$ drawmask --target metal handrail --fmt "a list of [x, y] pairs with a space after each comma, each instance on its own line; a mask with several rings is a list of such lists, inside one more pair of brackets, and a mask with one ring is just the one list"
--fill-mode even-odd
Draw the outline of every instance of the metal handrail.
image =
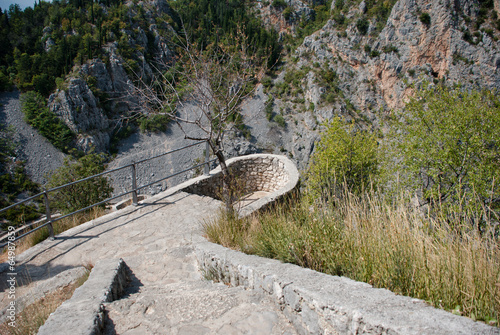
[[[163, 181], [194, 169], [204, 166], [204, 174], [208, 176], [209, 170], [209, 165], [217, 159], [209, 160], [209, 150], [208, 141], [201, 141], [160, 154], [156, 156], [143, 159], [137, 162], [133, 162], [127, 165], [107, 171], [69, 183], [49, 189], [29, 197], [7, 207], [0, 209], [0, 213], [38, 197], [43, 196], [45, 201], [46, 213], [46, 222], [35, 228], [23, 234], [16, 237], [11, 243], [16, 241], [48, 225], [50, 238], [54, 238], [54, 235], [52, 223], [103, 204], [115, 199], [119, 198], [132, 193], [132, 200], [134, 205], [138, 204], [137, 192], [156, 183]], [[124, 192], [70, 213], [56, 218], [51, 218], [50, 205], [50, 201], [47, 195], [51, 192], [89, 180], [108, 174], [125, 169], [126, 168], [132, 168], [132, 190]], [[189, 168], [160, 179], [145, 185], [137, 187], [136, 182], [136, 165], [180, 151], [204, 143], [206, 143], [205, 161]], [[0, 241], [8, 238], [12, 235], [8, 234], [0, 238]], [[0, 249], [8, 245], [8, 242], [0, 244]]]

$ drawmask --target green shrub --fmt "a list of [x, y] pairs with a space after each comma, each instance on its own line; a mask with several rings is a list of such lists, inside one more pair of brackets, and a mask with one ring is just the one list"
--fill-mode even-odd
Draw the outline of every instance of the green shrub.
[[[51, 204], [63, 213], [69, 213], [104, 200], [110, 197], [113, 190], [107, 178], [101, 176], [63, 188], [54, 192], [50, 192]], [[105, 163], [106, 159], [103, 155], [93, 153], [80, 158], [75, 162], [65, 159], [63, 166], [56, 170], [49, 180], [48, 187], [52, 188], [82, 179], [105, 171]]]
[[425, 25], [429, 26], [431, 22], [431, 18], [429, 14], [425, 12], [423, 13], [419, 16], [420, 21]]
[[317, 145], [316, 150], [311, 158], [311, 162], [307, 172], [307, 182], [310, 193], [315, 199], [320, 198], [326, 200], [340, 196], [345, 184], [349, 191], [359, 195], [370, 183], [374, 183], [376, 178], [379, 174], [377, 152], [377, 141], [374, 135], [368, 133], [363, 131], [356, 131], [353, 123], [345, 126], [339, 118], [335, 118], [327, 126], [326, 131], [322, 133], [321, 140]]
[[39, 92], [30, 91], [22, 95], [21, 99], [22, 105], [22, 110], [25, 116], [26, 122], [35, 128], [41, 135], [45, 137], [57, 148], [64, 152], [68, 153], [76, 136], [64, 122], [57, 117], [55, 113], [51, 112], [46, 105], [46, 101]]
[[267, 119], [269, 121], [271, 121], [273, 118], [274, 113], [273, 115], [274, 98], [272, 98], [268, 100], [265, 106], [265, 107], [264, 111]]
[[335, 93], [331, 92], [330, 92], [325, 95], [324, 96], [325, 101], [331, 104], [335, 102], [337, 99], [337, 97]]
[[270, 5], [275, 8], [280, 8], [282, 9], [287, 7], [287, 2], [286, 4], [285, 0], [273, 0], [272, 4]]
[[405, 111], [400, 114], [401, 118], [394, 125], [394, 150], [401, 163], [399, 169], [404, 172], [406, 184], [421, 190], [423, 202], [436, 206], [443, 206], [453, 211], [456, 206], [480, 213], [483, 207], [498, 213], [500, 209], [500, 167], [498, 159], [500, 155], [500, 98], [496, 92], [486, 91], [470, 91], [460, 88], [451, 89], [440, 86], [435, 87], [425, 84], [423, 88], [416, 91], [415, 96], [407, 103]]
[[292, 14], [292, 8], [290, 7], [286, 7], [283, 11], [282, 13], [284, 18], [288, 21], [291, 18]]
[[267, 76], [264, 76], [261, 81], [262, 85], [266, 88], [270, 88], [272, 85], [272, 81], [271, 77]]
[[387, 45], [383, 47], [383, 52], [386, 53], [393, 53], [391, 52], [397, 53], [399, 52], [397, 47], [396, 47], [391, 44], [392, 45]]
[[148, 117], [144, 117], [139, 120], [139, 127], [142, 132], [152, 132], [157, 133], [166, 131], [167, 128], [170, 121], [170, 116], [163, 114], [156, 114]]
[[356, 23], [356, 27], [360, 34], [362, 35], [366, 35], [368, 31], [369, 25], [369, 21], [365, 18], [359, 18]]
[[5, 74], [3, 70], [0, 70], [0, 92], [3, 91], [9, 91], [11, 90], [13, 85], [9, 78], [7, 74]]
[[284, 128], [286, 127], [286, 122], [284, 118], [281, 114], [277, 114], [274, 118], [273, 120], [281, 127]]
[[380, 54], [381, 53], [377, 50], [372, 50], [370, 53], [370, 57], [373, 58], [378, 57]]

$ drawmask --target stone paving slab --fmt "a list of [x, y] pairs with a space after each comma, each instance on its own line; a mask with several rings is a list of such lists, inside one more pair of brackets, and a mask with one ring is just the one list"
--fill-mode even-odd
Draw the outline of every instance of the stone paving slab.
[[[34, 289], [45, 280], [67, 270], [89, 264], [94, 265], [100, 260], [122, 258], [131, 271], [132, 282], [123, 298], [106, 305], [110, 319], [106, 329], [106, 334], [217, 334], [221, 333], [276, 334], [295, 334], [294, 329], [281, 312], [265, 295], [240, 288], [234, 288], [204, 280], [198, 266], [194, 251], [193, 244], [205, 241], [201, 234], [203, 221], [218, 212], [221, 202], [211, 198], [180, 192], [167, 191], [146, 200], [137, 207], [131, 206], [89, 222], [60, 234], [53, 241], [47, 240], [17, 256], [18, 288], [19, 295], [25, 289]], [[0, 299], [0, 309], [5, 309], [9, 301], [5, 292], [6, 272], [1, 272], [0, 285], [4, 285]]]

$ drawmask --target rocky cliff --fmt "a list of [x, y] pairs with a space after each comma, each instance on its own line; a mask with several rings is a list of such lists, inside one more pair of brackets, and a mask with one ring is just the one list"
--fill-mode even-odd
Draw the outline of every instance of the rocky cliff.
[[[140, 9], [144, 12], [142, 20], [146, 20], [147, 32], [142, 27], [144, 22], [138, 21], [128, 29], [122, 29], [121, 33], [128, 37], [124, 40], [114, 41], [109, 43], [103, 47], [103, 55], [94, 58], [83, 64], [75, 65], [71, 74], [67, 77], [65, 82], [50, 96], [48, 101], [50, 110], [56, 113], [77, 135], [76, 148], [86, 153], [93, 150], [97, 152], [105, 152], [109, 149], [111, 137], [131, 115], [138, 105], [137, 97], [131, 94], [134, 86], [132, 80], [139, 76], [151, 74], [152, 70], [146, 58], [160, 62], [166, 62], [171, 56], [171, 52], [168, 47], [163, 33], [169, 26], [165, 21], [160, 28], [156, 21], [161, 14], [170, 13], [170, 8], [165, 0], [154, 0], [128, 4], [129, 11], [127, 15], [131, 17], [137, 16]], [[128, 55], [124, 55], [125, 48]], [[101, 5], [104, 11], [106, 6]]]
[[[427, 81], [449, 85], [460, 84], [468, 87], [500, 89], [500, 69], [498, 0], [493, 1], [494, 7], [485, 11], [481, 3], [471, 0], [394, 0], [387, 15], [380, 18], [373, 15], [375, 4], [363, 1], [328, 2], [316, 1], [287, 0], [283, 2], [256, 2], [254, 10], [268, 27], [280, 31], [282, 41], [287, 41], [285, 34], [294, 35], [303, 23], [313, 19], [319, 6], [328, 6], [330, 18], [322, 28], [305, 38], [299, 46], [290, 50], [276, 70], [277, 75], [258, 87], [255, 96], [243, 104], [242, 115], [251, 135], [245, 138], [236, 131], [228, 135], [227, 154], [232, 156], [262, 151], [286, 153], [296, 161], [301, 168], [305, 168], [319, 136], [322, 123], [337, 115], [356, 122], [364, 128], [381, 128], [385, 115], [404, 106], [405, 99], [412, 93], [412, 85]], [[74, 69], [74, 75], [66, 81], [67, 87], [56, 91], [49, 99], [49, 106], [78, 134], [78, 147], [87, 152], [93, 147], [99, 151], [105, 151], [109, 146], [110, 136], [115, 128], [135, 110], [137, 99], [128, 93], [132, 87], [130, 62], [124, 59], [116, 42], [107, 45], [105, 60], [95, 59]], [[144, 16], [149, 21], [149, 28], [145, 30], [138, 26], [127, 32], [137, 69], [146, 73], [151, 72], [145, 51], [150, 43], [146, 35], [154, 36], [155, 58], [165, 60], [172, 56], [162, 32], [167, 27], [158, 27], [158, 15], [171, 11], [164, 0], [153, 2], [138, 2], [146, 8]], [[138, 7], [130, 3], [129, 10], [134, 14]]]
[[[268, 98], [275, 98], [273, 112], [282, 115], [286, 123], [286, 127], [277, 127], [276, 123], [268, 122], [269, 132], [257, 131], [257, 141], [271, 144], [273, 152], [287, 152], [296, 159], [300, 167], [305, 167], [322, 123], [336, 115], [355, 120], [361, 127], [381, 128], [385, 115], [393, 110], [403, 108], [406, 100], [413, 90], [412, 85], [426, 81], [451, 85], [459, 84], [472, 88], [500, 89], [500, 45], [498, 41], [500, 25], [495, 9], [486, 10], [478, 2], [469, 0], [398, 0], [393, 6], [382, 30], [376, 30], [381, 23], [369, 16], [370, 10], [365, 2], [351, 2], [349, 8], [330, 20], [320, 29], [304, 39], [302, 44], [292, 52], [285, 65], [280, 68], [277, 76], [259, 98], [263, 102], [258, 106], [262, 111]], [[270, 4], [260, 10], [263, 16], [272, 15], [265, 21], [272, 26], [277, 27], [282, 31], [293, 32], [297, 26], [296, 22], [284, 20], [283, 11], [276, 11]], [[298, 0], [287, 1], [289, 7], [299, 11], [308, 3]], [[249, 123], [254, 124], [250, 117], [253, 113], [247, 113]], [[367, 23], [365, 28], [360, 25], [363, 21]], [[338, 2], [331, 3], [333, 10]]]

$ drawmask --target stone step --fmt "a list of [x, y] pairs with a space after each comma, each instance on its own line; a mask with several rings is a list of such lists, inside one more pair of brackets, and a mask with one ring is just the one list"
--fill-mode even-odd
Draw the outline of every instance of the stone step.
[[157, 283], [144, 285], [139, 278], [132, 276], [134, 278], [122, 298], [104, 305], [107, 312], [107, 321], [105, 328], [105, 335], [118, 334], [291, 334], [296, 334], [294, 328], [270, 299], [266, 296], [253, 291], [248, 291], [241, 287], [232, 287], [206, 280], [190, 278], [163, 278], [163, 283]]

